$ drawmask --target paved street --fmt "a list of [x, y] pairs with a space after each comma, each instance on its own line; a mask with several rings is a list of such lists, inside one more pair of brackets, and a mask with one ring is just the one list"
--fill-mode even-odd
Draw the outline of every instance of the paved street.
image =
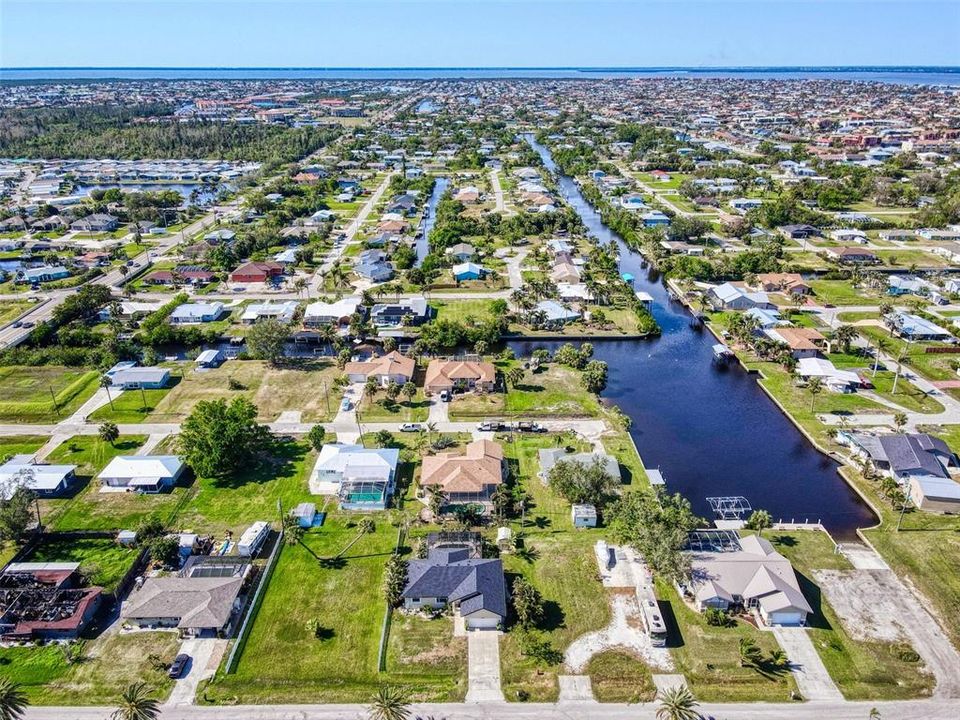
[[[840, 701], [772, 704], [768, 703], [709, 704], [699, 707], [702, 717], [716, 720], [868, 720], [871, 709], [877, 708], [884, 720], [955, 720], [960, 714], [960, 700], [920, 700], [899, 702], [848, 702]], [[587, 704], [581, 701], [552, 704], [495, 702], [460, 704], [421, 704], [412, 706], [413, 716], [443, 718], [447, 720], [656, 720], [657, 703], [625, 704]], [[369, 720], [368, 707], [364, 705], [275, 705], [271, 706], [165, 706], [161, 716], [162, 720]], [[28, 708], [25, 720], [108, 720], [113, 708], [77, 707]]]

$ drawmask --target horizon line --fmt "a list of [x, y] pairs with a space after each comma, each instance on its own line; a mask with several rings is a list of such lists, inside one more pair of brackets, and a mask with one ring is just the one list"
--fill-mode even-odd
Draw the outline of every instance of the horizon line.
[[659, 70], [788, 70], [792, 69], [811, 70], [855, 70], [871, 69], [900, 72], [932, 70], [943, 71], [960, 71], [960, 65], [895, 65], [867, 64], [845, 65], [828, 64], [824, 65], [698, 65], [636, 66], [588, 65], [566, 66], [304, 66], [290, 65], [268, 66], [126, 66], [114, 65], [92, 66], [73, 65], [67, 66], [20, 66], [0, 67], [0, 72], [34, 70], [312, 70], [335, 71], [343, 70], [362, 71], [395, 70], [582, 70], [594, 71], [599, 70], [617, 71], [644, 70], [650, 71]]

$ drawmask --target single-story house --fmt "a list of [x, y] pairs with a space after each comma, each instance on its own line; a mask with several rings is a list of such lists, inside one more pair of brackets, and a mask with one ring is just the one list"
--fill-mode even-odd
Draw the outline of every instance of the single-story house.
[[399, 450], [395, 448], [367, 448], [355, 445], [331, 443], [323, 446], [319, 454], [310, 479], [310, 487], [313, 494], [338, 496], [342, 510], [385, 510], [394, 489], [397, 465], [399, 460]]
[[109, 487], [119, 487], [142, 492], [158, 492], [171, 489], [183, 474], [186, 467], [177, 455], [147, 455], [141, 456], [116, 456], [97, 476], [102, 485]]
[[692, 576], [689, 586], [683, 589], [685, 595], [692, 598], [698, 610], [703, 611], [708, 608], [729, 609], [733, 607], [754, 608], [765, 624], [794, 626], [805, 624], [807, 616], [814, 611], [800, 589], [799, 581], [789, 561], [774, 550], [768, 540], [752, 535], [738, 539], [737, 548], [690, 552]]
[[195, 361], [198, 366], [204, 368], [213, 368], [218, 367], [223, 363], [226, 358], [225, 354], [221, 351], [216, 349], [211, 349], [203, 351], [199, 354]]
[[119, 222], [117, 218], [111, 215], [102, 213], [96, 213], [76, 220], [71, 224], [70, 229], [74, 231], [85, 232], [109, 232], [119, 228]]
[[112, 386], [121, 389], [161, 389], [168, 385], [170, 378], [170, 372], [168, 368], [152, 367], [138, 367], [134, 362], [124, 361], [117, 364], [105, 373], [110, 378]]
[[362, 262], [354, 266], [354, 271], [360, 276], [374, 282], [386, 282], [393, 278], [394, 274], [394, 269], [391, 262], [383, 260], [371, 262]]
[[408, 562], [407, 583], [402, 593], [404, 605], [408, 609], [427, 608], [442, 608], [452, 604], [455, 613], [463, 618], [467, 630], [499, 629], [507, 617], [506, 590], [501, 559], [471, 558], [468, 548], [433, 548], [426, 559], [415, 559]]
[[247, 305], [241, 317], [242, 322], [250, 324], [266, 319], [275, 319], [283, 323], [289, 323], [293, 320], [298, 304], [296, 301], [286, 301], [278, 303], [268, 302]]
[[471, 262], [465, 262], [453, 266], [451, 270], [454, 278], [458, 282], [482, 279], [488, 272], [484, 267]]
[[377, 379], [378, 383], [385, 387], [392, 382], [402, 385], [412, 379], [415, 371], [415, 363], [414, 359], [406, 357], [395, 350], [381, 357], [372, 358], [366, 361], [350, 362], [345, 365], [344, 372], [352, 382], [363, 382], [372, 377]]
[[791, 224], [778, 227], [777, 231], [781, 233], [786, 239], [799, 239], [804, 240], [813, 237], [817, 237], [821, 236], [821, 232], [817, 227], [807, 224]]
[[743, 214], [751, 210], [756, 209], [762, 206], [763, 202], [762, 200], [754, 198], [736, 198], [729, 201], [728, 204], [734, 210]]
[[807, 380], [813, 377], [819, 377], [830, 390], [838, 392], [849, 392], [863, 385], [862, 380], [855, 372], [837, 369], [831, 361], [822, 358], [812, 357], [804, 357], [799, 360], [796, 370], [797, 376]]
[[826, 344], [826, 339], [817, 329], [802, 327], [774, 327], [765, 329], [764, 334], [773, 341], [787, 345], [790, 350], [792, 356], [796, 359], [817, 357]]
[[547, 299], [537, 303], [532, 312], [542, 312], [546, 319], [546, 323], [551, 326], [561, 326], [571, 322], [575, 322], [581, 318], [581, 313], [560, 303], [555, 300]]
[[186, 303], [181, 305], [174, 309], [169, 318], [171, 324], [196, 324], [210, 322], [218, 320], [223, 314], [225, 309], [223, 303], [219, 302], [213, 302], [211, 303]]
[[710, 288], [707, 292], [707, 298], [716, 310], [747, 310], [752, 308], [775, 309], [775, 305], [770, 302], [765, 292], [752, 292], [728, 282]]
[[806, 295], [812, 293], [812, 288], [805, 282], [800, 274], [796, 273], [763, 273], [757, 275], [756, 282], [757, 289], [764, 292], [784, 292], [794, 295]]
[[575, 463], [586, 465], [597, 462], [601, 463], [608, 475], [618, 481], [622, 480], [619, 464], [616, 458], [606, 453], [595, 452], [573, 453], [567, 453], [565, 447], [543, 448], [538, 451], [540, 470], [539, 474], [542, 481], [547, 482], [550, 470], [559, 462]]
[[449, 505], [473, 503], [480, 504], [489, 510], [492, 494], [504, 480], [504, 456], [502, 446], [490, 440], [475, 440], [467, 445], [462, 453], [442, 453], [422, 458], [420, 484], [427, 492], [442, 491]]
[[70, 277], [70, 270], [63, 266], [44, 266], [22, 269], [17, 272], [16, 282], [21, 283], [29, 283], [33, 284], [58, 280]]
[[370, 312], [370, 319], [373, 325], [379, 328], [392, 327], [397, 327], [401, 325], [418, 325], [428, 319], [430, 310], [426, 298], [419, 296], [392, 303], [383, 303], [374, 305]]
[[139, 588], [133, 591], [122, 607], [121, 616], [125, 624], [143, 628], [176, 628], [184, 636], [212, 636], [225, 635], [228, 631], [235, 612], [240, 607], [239, 596], [244, 584], [244, 578], [235, 576], [219, 577], [170, 577], [148, 577]]
[[465, 262], [471, 260], [476, 253], [476, 249], [472, 244], [462, 242], [454, 245], [446, 249], [445, 255], [458, 262]]
[[237, 283], [266, 282], [271, 278], [278, 277], [283, 274], [283, 267], [279, 263], [269, 262], [248, 262], [243, 264], [230, 273], [229, 278], [231, 282]]
[[452, 392], [456, 390], [477, 390], [488, 392], [494, 390], [496, 378], [496, 369], [492, 363], [480, 361], [442, 360], [431, 360], [427, 368], [424, 389], [427, 394], [439, 393], [445, 390]]
[[775, 327], [789, 325], [788, 321], [784, 320], [778, 311], [758, 308], [751, 308], [744, 313], [744, 315], [751, 318], [756, 321], [758, 329], [763, 330]]
[[15, 455], [0, 466], [0, 499], [8, 500], [19, 486], [23, 486], [41, 497], [55, 497], [65, 492], [75, 479], [76, 465], [52, 465], [37, 463], [34, 455]]
[[831, 230], [829, 233], [830, 238], [836, 242], [847, 243], [864, 244], [868, 243], [868, 238], [865, 232], [855, 229], [844, 228]]
[[868, 250], [843, 246], [845, 247], [830, 247], [825, 249], [826, 254], [844, 263], [867, 264], [878, 263], [878, 258], [874, 253]]
[[225, 228], [220, 228], [204, 235], [203, 240], [210, 245], [216, 245], [222, 243], [228, 243], [234, 240], [236, 236], [235, 232]]
[[640, 217], [645, 227], [652, 227], [670, 225], [670, 219], [666, 214], [661, 211], [655, 210], [651, 210], [646, 212], [641, 213]]
[[358, 310], [361, 304], [361, 298], [357, 296], [348, 296], [330, 303], [320, 301], [309, 304], [305, 309], [303, 322], [306, 327], [319, 327], [327, 325], [336, 325], [340, 326], [349, 324], [351, 318]]
[[888, 292], [890, 295], [899, 296], [907, 294], [913, 294], [921, 296], [925, 296], [937, 290], [935, 285], [914, 275], [890, 275], [888, 278]]
[[892, 323], [894, 333], [909, 341], [944, 341], [953, 337], [949, 331], [917, 315], [898, 311], [887, 317]]
[[631, 193], [621, 196], [619, 205], [624, 209], [632, 211], [638, 211], [646, 209], [646, 204], [642, 195], [635, 193]]

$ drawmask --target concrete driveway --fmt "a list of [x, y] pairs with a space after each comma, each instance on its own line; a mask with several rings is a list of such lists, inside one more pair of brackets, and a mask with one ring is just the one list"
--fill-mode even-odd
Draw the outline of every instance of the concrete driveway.
[[798, 627], [774, 627], [773, 632], [779, 644], [789, 657], [791, 671], [797, 683], [800, 692], [805, 700], [843, 700], [842, 695], [832, 679], [809, 637], [807, 629]]
[[229, 641], [216, 638], [206, 638], [200, 639], [192, 638], [183, 640], [179, 652], [190, 656], [191, 660], [185, 672], [176, 682], [166, 704], [171, 705], [193, 705], [200, 682], [213, 676], [221, 662]]
[[468, 703], [501, 702], [504, 700], [501, 687], [499, 645], [500, 631], [473, 631], [468, 633], [468, 690], [464, 701]]

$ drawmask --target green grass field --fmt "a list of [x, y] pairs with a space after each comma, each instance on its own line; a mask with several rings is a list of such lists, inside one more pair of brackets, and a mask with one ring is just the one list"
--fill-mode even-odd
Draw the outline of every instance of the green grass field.
[[612, 649], [594, 655], [586, 666], [585, 673], [590, 676], [594, 696], [599, 702], [620, 703], [628, 703], [649, 702], [655, 699], [656, 693], [650, 668], [642, 660], [635, 657], [628, 651], [620, 649]]
[[12, 300], [0, 301], [0, 326], [3, 326], [17, 318], [34, 304], [28, 301]]
[[[593, 417], [599, 414], [600, 408], [597, 398], [582, 387], [578, 371], [552, 363], [535, 372], [527, 372], [523, 380], [516, 386], [509, 386], [507, 393], [469, 394], [457, 396], [451, 404], [450, 415], [452, 419], [468, 420], [481, 417], [545, 418], [556, 417]], [[496, 362], [498, 371], [505, 373], [517, 362]]]
[[43, 446], [47, 442], [48, 438], [44, 436], [5, 436], [0, 438], [0, 461], [10, 456], [25, 454], [33, 454]]
[[144, 681], [151, 688], [153, 697], [166, 698], [174, 682], [167, 677], [166, 666], [173, 660], [179, 647], [179, 639], [174, 632], [144, 632], [146, 633], [104, 635], [88, 644], [85, 661], [68, 666], [58, 645], [10, 647], [0, 648], [0, 662], [4, 676], [20, 686], [34, 705], [114, 705], [120, 700], [120, 694], [130, 683]]
[[25, 367], [12, 366], [0, 368], [0, 422], [41, 423], [56, 422], [66, 418], [78, 409], [97, 389], [99, 376], [98, 372], [53, 366]]

